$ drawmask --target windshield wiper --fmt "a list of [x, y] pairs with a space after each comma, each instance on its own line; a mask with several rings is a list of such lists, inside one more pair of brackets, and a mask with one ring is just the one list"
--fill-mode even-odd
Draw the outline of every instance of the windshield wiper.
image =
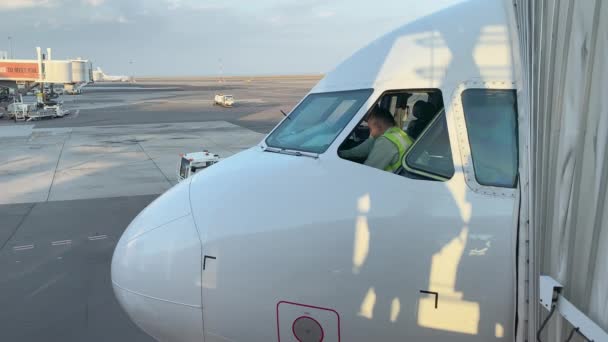
[[291, 120], [291, 118], [287, 115], [289, 114], [285, 113], [281, 108], [280, 111], [287, 119]]
[[302, 156], [311, 158], [316, 159], [318, 159], [318, 154], [300, 151], [281, 148], [266, 147], [263, 151], [268, 152], [283, 154], [297, 156]]

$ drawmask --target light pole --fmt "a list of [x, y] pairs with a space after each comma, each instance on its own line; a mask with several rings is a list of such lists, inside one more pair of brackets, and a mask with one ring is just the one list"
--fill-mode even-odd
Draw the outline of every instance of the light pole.
[[9, 46], [9, 59], [12, 59], [13, 58], [12, 54], [13, 56], [12, 49], [12, 37], [10, 36], [8, 36]]
[[223, 65], [222, 58], [219, 58], [218, 63], [219, 61], [219, 78], [218, 82], [220, 83], [224, 83], [223, 72]]
[[129, 73], [126, 75], [129, 77], [129, 81], [132, 83], [136, 82], [135, 81], [134, 75], [133, 68], [134, 61], [133, 60], [129, 60]]

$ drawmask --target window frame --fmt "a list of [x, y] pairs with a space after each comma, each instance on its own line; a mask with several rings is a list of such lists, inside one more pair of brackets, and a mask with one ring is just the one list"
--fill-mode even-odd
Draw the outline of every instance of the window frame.
[[[348, 160], [341, 157], [338, 154], [340, 147], [351, 135], [355, 130], [358, 127], [364, 122], [371, 112], [373, 108], [384, 96], [403, 92], [407, 92], [416, 93], [424, 92], [429, 93], [434, 92], [438, 92], [441, 94], [443, 105], [443, 111], [446, 107], [445, 102], [445, 98], [443, 92], [440, 88], [404, 88], [402, 89], [395, 89], [385, 90], [381, 93], [371, 102], [369, 107], [362, 116], [360, 120], [352, 127], [348, 133], [337, 146], [335, 150], [336, 156], [340, 159], [344, 160]], [[344, 133], [345, 127], [341, 134]]]
[[[462, 101], [462, 96], [464, 91], [470, 89], [495, 90], [507, 90], [516, 91], [517, 95], [516, 83], [511, 81], [492, 81], [472, 80], [462, 83], [456, 87], [450, 100], [451, 104], [451, 112], [456, 124], [458, 147], [461, 155], [462, 165], [465, 181], [469, 188], [473, 191], [481, 194], [509, 198], [515, 198], [519, 183], [518, 176], [516, 176], [516, 186], [513, 188], [509, 188], [480, 184], [477, 180], [476, 174], [474, 168], [471, 149]], [[517, 124], [519, 125], [519, 113], [516, 113]]]

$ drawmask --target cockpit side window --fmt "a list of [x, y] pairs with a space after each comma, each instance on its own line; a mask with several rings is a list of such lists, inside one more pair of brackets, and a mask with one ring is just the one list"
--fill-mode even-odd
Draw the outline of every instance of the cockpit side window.
[[515, 90], [503, 89], [465, 89], [461, 95], [464, 115], [471, 151], [471, 156], [477, 182], [481, 185], [509, 188], [515, 188], [517, 180], [518, 160], [517, 107]]

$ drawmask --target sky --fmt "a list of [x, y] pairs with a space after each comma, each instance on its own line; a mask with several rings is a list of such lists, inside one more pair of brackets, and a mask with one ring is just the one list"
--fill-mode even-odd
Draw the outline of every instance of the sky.
[[462, 0], [377, 0], [369, 1], [347, 0], [102, 0], [0, 0], [0, 50], [8, 51], [11, 44], [14, 58], [34, 59], [36, 46], [53, 48], [53, 59], [82, 57], [93, 61], [94, 67], [102, 67], [106, 73], [142, 76], [215, 76], [221, 72], [226, 75], [320, 74], [330, 71], [341, 61], [376, 38], [417, 18], [457, 3]]

